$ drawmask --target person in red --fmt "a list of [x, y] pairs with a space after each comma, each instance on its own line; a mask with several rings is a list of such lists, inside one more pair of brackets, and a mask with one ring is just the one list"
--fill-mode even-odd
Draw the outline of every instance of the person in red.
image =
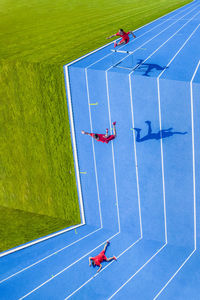
[[110, 243], [111, 242], [107, 241], [104, 247], [104, 248], [97, 256], [93, 257], [89, 257], [89, 266], [91, 266], [91, 262], [92, 260], [92, 264], [94, 267], [97, 266], [100, 268], [97, 270], [97, 274], [101, 269], [102, 267], [101, 263], [104, 261], [108, 262], [112, 260], [117, 260], [117, 258], [115, 256], [108, 258], [105, 256], [105, 254], [107, 247]]
[[83, 134], [92, 136], [95, 140], [105, 143], [109, 144], [108, 143], [112, 140], [115, 139], [116, 135], [116, 122], [113, 122], [113, 133], [115, 134], [111, 135], [108, 135], [108, 129], [106, 129], [106, 134], [104, 135], [105, 134], [90, 133], [86, 132], [83, 130], [80, 132]]
[[119, 36], [123, 38], [119, 41], [119, 42], [118, 44], [115, 40], [114, 44], [114, 47], [118, 47], [116, 46], [127, 44], [129, 41], [129, 34], [132, 34], [133, 38], [137, 38], [136, 37], [132, 31], [126, 32], [122, 29], [120, 29], [119, 32], [118, 32], [107, 38], [108, 39], [109, 39], [115, 36]]

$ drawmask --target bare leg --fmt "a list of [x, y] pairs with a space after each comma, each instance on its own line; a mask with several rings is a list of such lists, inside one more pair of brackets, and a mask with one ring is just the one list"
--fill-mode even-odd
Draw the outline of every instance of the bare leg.
[[113, 122], [113, 131], [115, 138], [116, 136], [116, 122]]
[[115, 47], [118, 46], [126, 44], [126, 42], [124, 41], [122, 42], [118, 42], [120, 43], [115, 42]]
[[109, 244], [108, 240], [105, 245], [103, 250], [106, 252], [107, 247]]
[[114, 260], [116, 260], [116, 257], [114, 255], [113, 257], [107, 258], [106, 262], [107, 261], [108, 262]]
[[108, 137], [108, 129], [106, 129], [106, 133], [105, 137]]

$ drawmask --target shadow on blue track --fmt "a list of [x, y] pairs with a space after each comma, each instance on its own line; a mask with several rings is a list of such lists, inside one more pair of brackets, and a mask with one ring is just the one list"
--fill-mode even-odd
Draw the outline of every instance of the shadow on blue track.
[[148, 127], [148, 131], [147, 135], [141, 138], [141, 136], [140, 134], [142, 129], [138, 128], [134, 128], [137, 134], [136, 139], [137, 142], [143, 142], [145, 141], [154, 139], [155, 140], [159, 140], [165, 138], [170, 137], [176, 134], [180, 135], [184, 135], [188, 133], [186, 132], [179, 132], [173, 131], [172, 132], [173, 128], [165, 129], [163, 129], [159, 131], [156, 133], [152, 133], [152, 130], [151, 121], [145, 121]]
[[143, 76], [149, 76], [147, 77], [151, 76], [148, 74], [154, 70], [161, 71], [168, 69], [168, 67], [166, 66], [161, 66], [157, 64], [147, 63], [143, 63], [144, 60], [140, 59], [138, 59], [138, 63], [140, 66], [135, 70], [138, 71], [142, 71], [144, 72]]

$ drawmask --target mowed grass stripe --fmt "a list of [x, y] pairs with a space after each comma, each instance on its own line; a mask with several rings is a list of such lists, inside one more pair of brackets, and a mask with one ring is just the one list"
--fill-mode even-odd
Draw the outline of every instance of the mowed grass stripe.
[[[0, 126], [1, 130], [0, 141], [0, 206], [18, 211], [18, 217], [21, 211], [20, 220], [27, 222], [25, 215], [31, 213], [37, 215], [37, 225], [32, 219], [26, 228], [28, 237], [33, 240], [46, 234], [46, 230], [37, 231], [40, 215], [42, 223], [45, 215], [52, 220], [52, 230], [59, 230], [64, 224], [68, 226], [80, 223], [80, 217], [73, 160], [65, 90], [63, 72], [63, 65], [107, 43], [106, 37], [117, 31], [120, 27], [133, 30], [191, 1], [179, 0], [139, 0], [126, 0], [121, 2], [102, 0], [88, 1], [84, 0], [58, 1], [43, 0], [17, 1], [12, 0], [0, 2], [0, 87]], [[0, 217], [0, 228], [8, 239], [8, 243], [1, 247], [2, 241], [0, 241], [0, 248], [12, 247], [12, 240], [13, 226], [9, 227], [13, 220], [12, 213], [7, 213], [7, 221]], [[15, 227], [18, 234], [17, 240], [19, 244], [26, 242], [19, 229], [20, 223], [15, 220]], [[66, 220], [66, 224], [61, 221], [62, 226], [57, 224], [57, 219]], [[13, 247], [17, 243], [13, 241]]]

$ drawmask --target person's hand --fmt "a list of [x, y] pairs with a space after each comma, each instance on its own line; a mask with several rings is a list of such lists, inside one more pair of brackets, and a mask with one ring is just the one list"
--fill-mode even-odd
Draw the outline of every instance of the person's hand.
[[85, 131], [83, 130], [80, 132], [83, 134], [85, 134]]

